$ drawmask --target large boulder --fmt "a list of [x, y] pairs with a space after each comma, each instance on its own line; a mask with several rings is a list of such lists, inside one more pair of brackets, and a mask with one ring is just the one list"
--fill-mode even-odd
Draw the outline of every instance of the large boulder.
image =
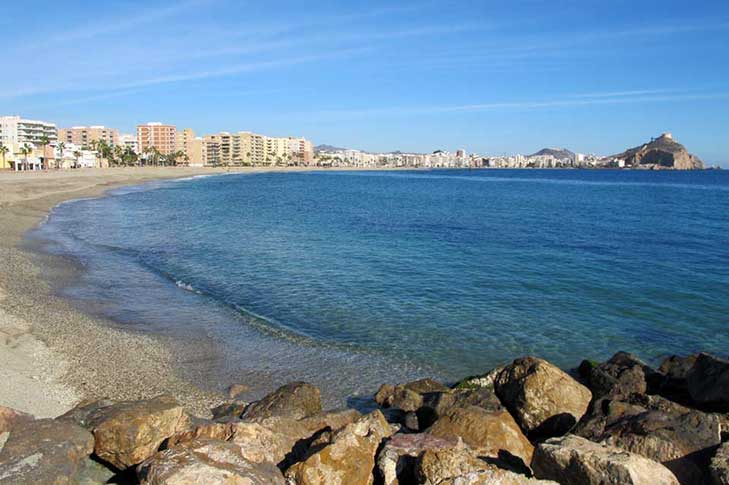
[[417, 412], [420, 427], [424, 429], [433, 424], [439, 417], [443, 416], [452, 409], [472, 406], [476, 406], [484, 409], [488, 411], [497, 411], [503, 409], [492, 388], [485, 387], [481, 388], [462, 388], [439, 392], [430, 393], [424, 396], [422, 407]]
[[356, 484], [369, 485], [374, 482], [373, 471], [375, 467], [375, 456], [382, 440], [392, 434], [392, 429], [380, 411], [375, 411], [367, 415], [363, 416], [353, 423], [332, 434], [328, 444], [323, 444], [318, 448], [311, 449], [306, 459], [291, 466], [285, 473], [288, 480], [298, 485], [343, 485]]
[[729, 485], [729, 442], [720, 445], [710, 463], [710, 472], [713, 485]]
[[459, 448], [465, 447], [460, 439], [449, 439], [439, 438], [426, 433], [417, 434], [395, 434], [387, 441], [377, 456], [377, 469], [384, 485], [403, 485], [416, 483], [415, 468], [418, 457], [427, 450], [439, 450]]
[[643, 394], [647, 392], [655, 392], [663, 379], [661, 375], [635, 356], [625, 352], [619, 352], [602, 364], [594, 365], [587, 361], [583, 362], [579, 368], [580, 373], [587, 382], [594, 398], [597, 399], [606, 396], [616, 397], [629, 395], [633, 393]]
[[475, 406], [456, 407], [437, 420], [426, 432], [433, 436], [448, 439], [462, 439], [464, 443], [482, 455], [495, 458], [504, 456], [505, 452], [514, 457], [521, 459], [526, 466], [532, 461], [533, 446], [524, 435], [512, 416], [505, 409], [491, 411]]
[[522, 429], [531, 437], [547, 437], [561, 435], [569, 431], [585, 413], [592, 398], [590, 390], [555, 366], [544, 360], [532, 357], [517, 359], [496, 377], [495, 388], [497, 396], [517, 420]]
[[92, 434], [85, 429], [71, 422], [45, 419], [28, 422], [11, 430], [4, 446], [0, 452], [0, 483], [16, 484], [27, 483], [45, 483], [57, 485], [78, 483], [78, 475], [93, 449], [94, 441]]
[[673, 355], [666, 358], [661, 364], [658, 371], [663, 377], [660, 388], [660, 394], [675, 401], [685, 403], [690, 402], [690, 397], [687, 378], [690, 371], [697, 359], [697, 355], [690, 355], [685, 357]]
[[11, 430], [12, 427], [19, 424], [27, 424], [35, 418], [31, 415], [5, 406], [0, 406], [0, 435]]
[[236, 421], [230, 421], [230, 427], [232, 434], [229, 440], [240, 446], [244, 457], [253, 463], [272, 463], [284, 469], [305, 456], [313, 442], [319, 439], [322, 435], [340, 430], [360, 418], [360, 414], [353, 410], [346, 410], [323, 413], [299, 420], [283, 416], [276, 416], [252, 420]]
[[694, 402], [702, 406], [716, 410], [729, 411], [729, 360], [721, 359], [702, 352], [697, 358], [687, 376], [688, 388], [690, 395]]
[[448, 391], [450, 389], [439, 382], [429, 378], [426, 378], [404, 384], [394, 386], [389, 384], [383, 384], [378, 390], [374, 397], [377, 404], [383, 407], [400, 409], [406, 412], [413, 412], [419, 409], [423, 402], [423, 397], [431, 393]]
[[697, 484], [706, 483], [706, 472], [711, 454], [721, 440], [719, 419], [714, 415], [687, 408], [658, 396], [632, 395], [624, 400], [615, 400], [603, 399], [595, 402], [589, 413], [577, 427], [575, 433], [591, 440], [617, 447], [630, 452], [638, 454], [661, 463], [671, 470], [682, 484]]
[[189, 416], [173, 435], [169, 437], [166, 443], [166, 447], [173, 447], [181, 443], [189, 442], [200, 439], [212, 439], [226, 441], [230, 439], [235, 433], [235, 424], [241, 420], [233, 418], [223, 421], [218, 421]]
[[232, 443], [216, 440], [194, 440], [182, 446], [174, 447], [158, 453], [146, 460], [138, 466], [137, 473], [141, 483], [151, 485], [186, 485], [190, 484], [223, 485], [284, 485], [284, 479], [279, 469], [272, 464], [251, 462], [242, 457], [239, 446]]
[[411, 482], [426, 485], [559, 485], [554, 482], [539, 480], [498, 467], [481, 459], [472, 451], [466, 448], [429, 449], [422, 453], [416, 464], [416, 481]]
[[484, 388], [493, 390], [496, 377], [502, 372], [504, 368], [503, 366], [499, 366], [483, 374], [471, 376], [462, 379], [453, 385], [453, 389], [480, 389]]
[[99, 458], [121, 470], [134, 466], [153, 455], [164, 441], [173, 435], [180, 429], [184, 428], [187, 417], [182, 408], [173, 397], [164, 395], [147, 400], [121, 402], [112, 404], [107, 401], [102, 401], [81, 406], [60, 418], [65, 421], [74, 421], [92, 432], [95, 440], [94, 451]]
[[573, 434], [562, 437], [552, 438], [538, 445], [535, 451], [532, 466], [535, 476], [556, 481], [564, 485], [600, 485], [604, 484], [647, 485], [678, 485], [678, 481], [671, 471], [662, 465], [637, 454], [627, 452], [618, 448], [595, 443]]
[[303, 382], [292, 382], [279, 388], [262, 399], [247, 406], [242, 416], [244, 418], [265, 418], [273, 416], [286, 416], [298, 419], [318, 414], [322, 411], [320, 391], [316, 386]]

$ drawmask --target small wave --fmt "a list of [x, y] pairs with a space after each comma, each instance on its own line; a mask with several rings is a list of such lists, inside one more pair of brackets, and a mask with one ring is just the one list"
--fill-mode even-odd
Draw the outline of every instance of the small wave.
[[195, 289], [192, 285], [181, 280], [177, 280], [175, 283], [177, 287], [190, 292], [198, 294], [202, 294], [199, 290]]

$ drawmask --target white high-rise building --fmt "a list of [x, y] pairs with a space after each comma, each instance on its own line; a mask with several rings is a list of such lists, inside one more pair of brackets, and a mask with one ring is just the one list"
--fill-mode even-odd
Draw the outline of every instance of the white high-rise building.
[[19, 116], [0, 116], [0, 142], [7, 146], [14, 147], [19, 147], [26, 143], [38, 145], [45, 134], [50, 144], [54, 144], [57, 140], [57, 130], [55, 124], [43, 121], [23, 119]]

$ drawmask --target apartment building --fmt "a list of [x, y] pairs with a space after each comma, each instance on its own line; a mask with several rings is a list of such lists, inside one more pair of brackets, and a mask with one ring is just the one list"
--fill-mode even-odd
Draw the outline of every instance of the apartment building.
[[221, 165], [220, 148], [220, 135], [206, 135], [203, 139], [203, 159], [205, 164], [214, 166]]
[[194, 131], [188, 127], [183, 130], [176, 133], [176, 149], [184, 154], [185, 158], [183, 161], [191, 166], [201, 166], [206, 164], [206, 153], [204, 140], [200, 137], [196, 137]]
[[[270, 137], [245, 131], [235, 133], [225, 132], [204, 136], [200, 150], [204, 163], [208, 165], [254, 165], [258, 166], [280, 164], [288, 165], [292, 163], [301, 164], [309, 164], [313, 162], [313, 144], [304, 138], [286, 137]], [[191, 129], [187, 136], [178, 136], [178, 149], [185, 151], [184, 146], [185, 140], [189, 141], [194, 134]]]
[[176, 127], [173, 125], [168, 125], [157, 122], [152, 122], [137, 126], [137, 134], [138, 150], [143, 153], [150, 148], [155, 147], [162, 155], [167, 155], [176, 151], [177, 142], [176, 135]]
[[0, 116], [0, 143], [9, 147], [21, 147], [24, 143], [35, 144], [39, 144], [44, 136], [48, 139], [50, 143], [55, 143], [57, 139], [57, 129], [55, 124], [43, 121], [25, 119], [18, 116]]
[[117, 129], [109, 128], [102, 126], [79, 126], [75, 127], [58, 129], [58, 139], [61, 141], [83, 147], [89, 147], [96, 142], [104, 142], [109, 145], [114, 146], [119, 145], [119, 133]]
[[138, 142], [137, 136], [132, 134], [123, 134], [119, 135], [119, 139], [118, 144], [123, 148], [129, 148], [136, 153], [139, 153]]

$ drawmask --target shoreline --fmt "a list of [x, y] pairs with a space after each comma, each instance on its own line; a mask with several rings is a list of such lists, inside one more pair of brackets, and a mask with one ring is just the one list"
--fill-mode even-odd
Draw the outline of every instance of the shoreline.
[[274, 169], [183, 167], [150, 167], [138, 168], [89, 169], [79, 171], [0, 173], [0, 273], [0, 375], [3, 383], [0, 387], [0, 404], [41, 417], [56, 417], [83, 400], [106, 398], [125, 400], [150, 398], [160, 394], [173, 394], [192, 412], [206, 415], [212, 406], [223, 400], [223, 395], [202, 390], [182, 378], [175, 366], [173, 342], [159, 335], [151, 336], [120, 328], [112, 322], [86, 313], [55, 293], [45, 273], [50, 272], [71, 278], [77, 270], [67, 258], [50, 255], [34, 250], [25, 238], [27, 233], [42, 224], [52, 209], [61, 203], [82, 198], [102, 197], [110, 190], [154, 181], [239, 173], [331, 171], [327, 169], [289, 167]]

